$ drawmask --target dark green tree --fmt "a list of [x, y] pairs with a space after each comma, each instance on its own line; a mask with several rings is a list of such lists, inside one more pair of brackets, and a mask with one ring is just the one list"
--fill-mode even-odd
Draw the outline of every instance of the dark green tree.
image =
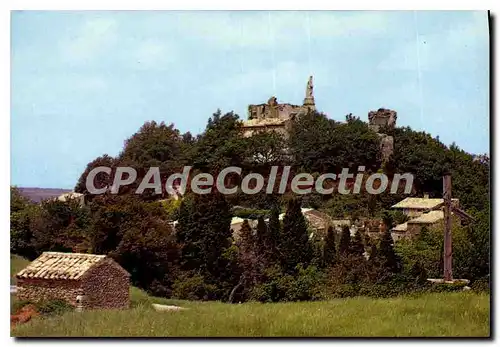
[[210, 283], [220, 283], [225, 281], [232, 275], [227, 273], [228, 269], [228, 262], [224, 255], [226, 251], [231, 245], [231, 231], [230, 227], [231, 215], [229, 207], [223, 195], [219, 193], [212, 193], [210, 194], [193, 194], [186, 197], [180, 208], [177, 229], [177, 237], [178, 241], [182, 246], [182, 264], [184, 269], [198, 272]]
[[364, 250], [365, 252], [364, 247], [361, 233], [360, 233], [358, 229], [355, 234], [353, 240], [352, 238], [349, 250], [349, 253], [358, 256], [363, 256]]
[[283, 223], [283, 230], [280, 244], [281, 262], [286, 272], [293, 272], [298, 264], [303, 264], [304, 267], [307, 267], [312, 259], [312, 248], [309, 239], [306, 222], [301, 210], [301, 203], [299, 199], [293, 198], [289, 200]]
[[350, 228], [346, 225], [342, 226], [342, 231], [339, 246], [339, 255], [344, 256], [348, 255], [349, 253], [351, 241]]
[[337, 257], [336, 247], [335, 240], [335, 233], [334, 228], [330, 226], [328, 229], [327, 234], [325, 238], [325, 242], [323, 252], [323, 263], [325, 267], [330, 267], [334, 265]]
[[394, 244], [391, 234], [389, 230], [385, 230], [380, 241], [380, 246], [378, 252], [378, 258], [380, 259], [382, 267], [388, 271], [392, 273], [396, 273], [400, 272], [402, 268], [401, 259], [396, 253], [393, 246]]

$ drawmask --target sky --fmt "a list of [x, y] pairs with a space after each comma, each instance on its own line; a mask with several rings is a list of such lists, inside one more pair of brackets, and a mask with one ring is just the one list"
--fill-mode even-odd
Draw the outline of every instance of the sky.
[[273, 95], [282, 103], [302, 104], [308, 77], [313, 76], [316, 108], [331, 118], [342, 122], [349, 112], [367, 122], [368, 111], [384, 107], [398, 111], [397, 125], [431, 133], [447, 145], [454, 143], [470, 153], [489, 153], [489, 35], [487, 11], [309, 11], [212, 11], [208, 12], [156, 11], [13, 11], [11, 18], [11, 184], [23, 187], [73, 188], [88, 163], [102, 154], [116, 155], [121, 151], [125, 140], [136, 132], [145, 121], [172, 123], [182, 132], [201, 133], [209, 117], [219, 108], [223, 113], [233, 111], [246, 120], [248, 104], [264, 103]]

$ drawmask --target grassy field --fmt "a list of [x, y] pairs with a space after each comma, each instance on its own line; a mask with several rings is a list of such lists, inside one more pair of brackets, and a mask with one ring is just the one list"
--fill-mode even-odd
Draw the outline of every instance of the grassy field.
[[[323, 302], [284, 303], [271, 304], [249, 303], [232, 305], [218, 302], [193, 302], [152, 297], [135, 288], [131, 288], [131, 309], [122, 311], [116, 310], [89, 311], [80, 313], [68, 312], [60, 316], [36, 318], [27, 323], [19, 325], [11, 330], [11, 336], [26, 337], [85, 336], [90, 337], [104, 336], [119, 337], [123, 336], [162, 337], [202, 337], [206, 336], [223, 337], [312, 336], [351, 337], [394, 337], [398, 336], [427, 337], [471, 336], [478, 337], [489, 337], [489, 295], [468, 292], [429, 294], [418, 297], [403, 297], [387, 299], [357, 298], [335, 300]], [[152, 308], [151, 303], [180, 305], [189, 309], [181, 312], [157, 312]], [[11, 257], [12, 274], [26, 265], [26, 261], [21, 258]]]
[[[235, 337], [254, 336], [321, 336], [353, 337], [440, 336], [467, 336], [484, 337], [489, 336], [489, 296], [470, 293], [449, 293], [431, 294], [416, 298], [373, 299], [365, 298], [358, 298], [320, 302], [266, 304], [250, 303], [232, 305], [214, 302], [187, 302], [153, 298], [135, 289], [132, 292], [133, 304], [131, 309], [123, 311], [92, 311], [80, 313], [70, 312], [57, 317], [35, 319], [12, 330], [11, 335], [20, 337], [57, 336], [110, 336], [114, 337], [129, 336], [173, 337], [188, 336], [231, 336]], [[156, 312], [151, 307], [150, 302], [176, 304], [190, 309], [182, 312]]]

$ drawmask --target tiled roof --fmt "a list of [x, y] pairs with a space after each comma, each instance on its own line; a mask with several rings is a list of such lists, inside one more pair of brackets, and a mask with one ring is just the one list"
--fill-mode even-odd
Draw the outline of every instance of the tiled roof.
[[440, 210], [435, 210], [437, 211], [432, 211], [425, 213], [420, 216], [410, 220], [406, 223], [419, 224], [432, 224], [444, 218], [444, 212]]
[[395, 227], [391, 229], [391, 231], [400, 232], [408, 231], [407, 230], [407, 222], [401, 224], [399, 224], [395, 226]]
[[[409, 197], [399, 202], [391, 207], [392, 208], [425, 209], [433, 209], [444, 203], [443, 198], [419, 198]], [[452, 199], [453, 202], [457, 202], [459, 199]]]
[[45, 252], [32, 262], [24, 269], [19, 272], [16, 276], [19, 278], [42, 279], [69, 279], [73, 280], [78, 279], [86, 273], [87, 271], [106, 257], [106, 255], [102, 255], [75, 253]]

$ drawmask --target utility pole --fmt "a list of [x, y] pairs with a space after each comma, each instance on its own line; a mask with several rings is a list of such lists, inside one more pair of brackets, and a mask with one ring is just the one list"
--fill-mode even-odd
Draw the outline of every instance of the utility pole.
[[444, 213], [444, 281], [452, 281], [452, 236], [451, 231], [452, 227], [451, 212], [451, 193], [452, 189], [451, 182], [451, 175], [446, 173], [443, 179], [443, 185]]

